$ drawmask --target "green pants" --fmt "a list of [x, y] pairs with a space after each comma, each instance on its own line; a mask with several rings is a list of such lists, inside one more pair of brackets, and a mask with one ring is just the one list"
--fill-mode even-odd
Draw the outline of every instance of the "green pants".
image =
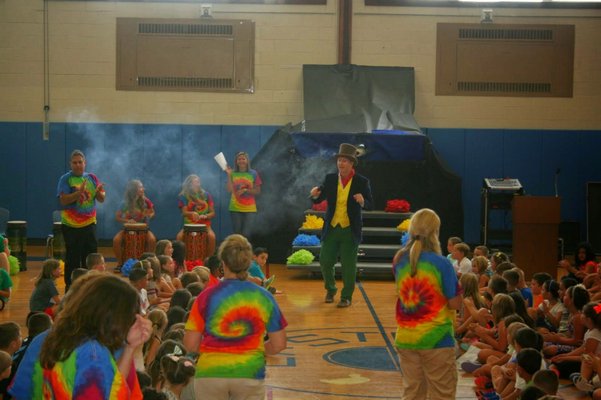
[[320, 258], [320, 266], [324, 281], [325, 290], [329, 293], [337, 292], [334, 268], [339, 256], [341, 260], [343, 288], [341, 294], [341, 299], [352, 300], [352, 296], [355, 288], [357, 256], [358, 244], [354, 243], [352, 232], [350, 227], [345, 228], [337, 227], [331, 228], [321, 245]]

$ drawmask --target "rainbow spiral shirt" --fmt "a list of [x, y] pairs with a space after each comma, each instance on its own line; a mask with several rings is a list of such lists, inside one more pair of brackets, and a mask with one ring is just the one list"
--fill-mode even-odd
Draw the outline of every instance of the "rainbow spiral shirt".
[[133, 210], [129, 209], [129, 205], [125, 203], [121, 205], [120, 209], [122, 218], [127, 219], [127, 220], [132, 219], [138, 223], [148, 223], [149, 220], [145, 213], [148, 210], [154, 210], [154, 205], [148, 198], [144, 197], [143, 199], [144, 205], [144, 209], [137, 204], [136, 204]]
[[[178, 208], [182, 209], [183, 207], [187, 211], [193, 211], [200, 215], [209, 214], [214, 211], [214, 201], [212, 197], [209, 193], [205, 191], [203, 197], [199, 194], [192, 196], [178, 195]], [[201, 223], [198, 221], [194, 221], [186, 216], [183, 217], [184, 224], [196, 224]], [[208, 226], [212, 225], [211, 224], [211, 219], [202, 220], [202, 223]]]
[[8, 392], [18, 399], [52, 399], [56, 400], [95, 399], [126, 400], [143, 399], [133, 364], [128, 378], [124, 377], [119, 371], [116, 360], [120, 357], [119, 351], [114, 357], [108, 349], [95, 340], [89, 340], [77, 346], [64, 361], [56, 363], [52, 369], [42, 369], [38, 358], [43, 342], [47, 335], [48, 330], [34, 338], [28, 348]]
[[412, 278], [408, 255], [404, 256], [393, 268], [398, 296], [396, 307], [397, 330], [395, 338], [395, 346], [400, 349], [413, 349], [422, 350], [449, 347], [454, 347], [454, 329], [455, 311], [447, 307], [448, 300], [456, 296], [458, 287], [457, 277], [451, 264], [446, 258], [431, 252], [423, 252], [418, 262], [416, 275]]
[[276, 332], [285, 328], [287, 323], [272, 295], [261, 287], [251, 282], [234, 279], [228, 279], [201, 292], [195, 301], [186, 324], [186, 330], [201, 332], [203, 337], [199, 349], [188, 349], [200, 353], [196, 368], [196, 377], [265, 379], [264, 337], [266, 332]]
[[246, 192], [238, 196], [237, 193], [240, 189], [250, 189], [261, 185], [262, 183], [260, 176], [256, 171], [251, 169], [251, 170], [245, 172], [233, 171], [231, 174], [232, 184], [234, 189], [231, 196], [229, 207], [229, 211], [240, 212], [257, 212], [255, 197], [253, 194]]
[[82, 176], [76, 176], [70, 171], [62, 176], [59, 181], [57, 191], [57, 198], [62, 194], [71, 194], [77, 190], [84, 180], [86, 181], [84, 194], [82, 198], [73, 203], [63, 207], [61, 214], [62, 224], [75, 228], [81, 228], [96, 223], [96, 194], [99, 181], [97, 177], [91, 173], [84, 172]]

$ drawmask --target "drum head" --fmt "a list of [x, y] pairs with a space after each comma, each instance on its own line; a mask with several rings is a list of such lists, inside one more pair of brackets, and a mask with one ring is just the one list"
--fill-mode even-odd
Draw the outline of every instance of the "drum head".
[[189, 232], [207, 231], [207, 226], [204, 224], [184, 224], [184, 231]]
[[143, 223], [127, 223], [123, 225], [126, 230], [143, 230], [147, 229], [147, 224]]

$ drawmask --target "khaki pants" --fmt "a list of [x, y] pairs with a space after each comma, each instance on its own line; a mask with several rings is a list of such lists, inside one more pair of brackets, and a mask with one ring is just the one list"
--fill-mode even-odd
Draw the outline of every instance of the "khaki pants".
[[456, 393], [457, 380], [458, 376], [455, 363], [455, 352], [454, 348], [440, 348], [442, 349], [422, 350], [413, 350], [399, 349], [398, 352], [400, 356], [401, 367], [404, 377], [404, 394], [402, 398], [405, 400], [425, 400], [429, 392], [430, 400], [448, 400], [455, 399]]
[[196, 378], [194, 381], [195, 396], [196, 400], [264, 400], [265, 396], [265, 391], [264, 380], [256, 379], [232, 378]]

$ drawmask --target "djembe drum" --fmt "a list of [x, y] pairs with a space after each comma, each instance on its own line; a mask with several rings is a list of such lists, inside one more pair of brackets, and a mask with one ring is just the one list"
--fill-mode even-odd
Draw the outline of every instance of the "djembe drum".
[[146, 248], [146, 241], [148, 230], [148, 225], [144, 223], [126, 223], [124, 225], [123, 248], [121, 264], [130, 258], [139, 259]]
[[207, 255], [208, 230], [206, 224], [184, 224], [184, 239], [186, 250], [186, 260], [204, 260]]
[[7, 225], [6, 234], [9, 244], [11, 255], [15, 256], [19, 261], [20, 265], [20, 271], [27, 271], [27, 254], [26, 250], [27, 244], [27, 225], [26, 221], [7, 221]]

